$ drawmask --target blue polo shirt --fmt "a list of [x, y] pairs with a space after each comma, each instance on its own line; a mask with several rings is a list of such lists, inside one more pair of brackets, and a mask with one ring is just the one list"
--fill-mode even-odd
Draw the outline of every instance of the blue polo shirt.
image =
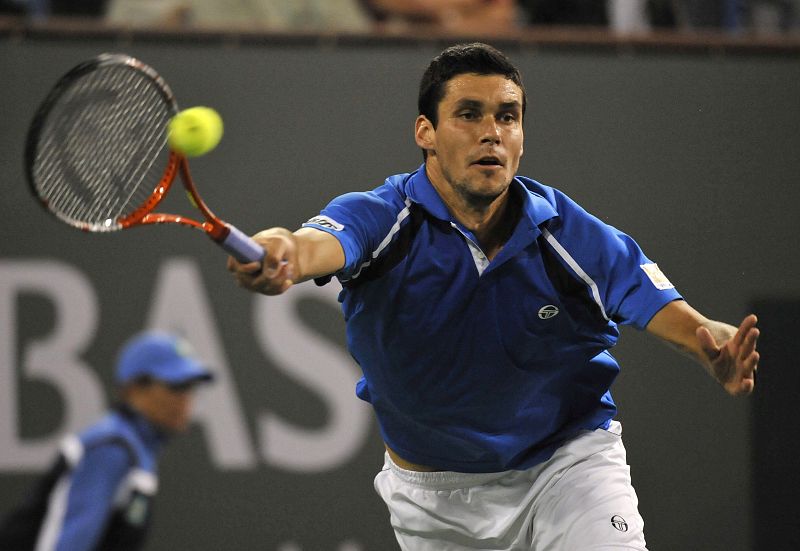
[[455, 221], [428, 179], [423, 165], [416, 172], [393, 176], [373, 191], [344, 194], [303, 225], [327, 232], [339, 239], [345, 253], [345, 267], [335, 275], [344, 287], [339, 297], [346, 322], [348, 347], [364, 373], [356, 388], [357, 396], [373, 405], [384, 441], [405, 460], [441, 469], [465, 472], [490, 472], [528, 468], [549, 458], [557, 447], [583, 430], [606, 427], [617, 410], [608, 391], [620, 368], [608, 350], [617, 343], [619, 323], [644, 328], [656, 311], [681, 296], [630, 237], [589, 214], [560, 191], [523, 177], [516, 177], [510, 187], [522, 215], [504, 247], [489, 263], [471, 232]]

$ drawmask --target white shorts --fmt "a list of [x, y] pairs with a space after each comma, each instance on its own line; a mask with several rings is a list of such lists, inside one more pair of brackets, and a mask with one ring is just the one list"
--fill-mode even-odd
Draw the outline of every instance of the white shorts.
[[549, 460], [528, 470], [494, 473], [418, 472], [401, 469], [386, 455], [384, 467], [375, 479], [375, 488], [389, 508], [391, 523], [403, 551], [453, 551], [465, 549], [559, 551], [614, 550], [646, 550], [642, 518], [638, 511], [638, 500], [630, 480], [630, 473], [621, 439], [621, 425], [614, 420], [608, 430], [587, 431], [561, 446]]

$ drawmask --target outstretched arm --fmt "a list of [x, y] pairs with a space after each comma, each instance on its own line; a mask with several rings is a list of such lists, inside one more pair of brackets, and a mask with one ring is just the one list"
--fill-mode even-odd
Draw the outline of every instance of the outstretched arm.
[[755, 373], [758, 368], [759, 354], [756, 350], [756, 343], [759, 335], [756, 316], [751, 314], [744, 318], [738, 328], [731, 325], [706, 318], [681, 299], [670, 303], [659, 311], [646, 326], [648, 331], [666, 341], [697, 360], [723, 387], [731, 395], [749, 394], [753, 390], [755, 382]]
[[294, 232], [281, 228], [272, 228], [255, 234], [252, 238], [264, 247], [265, 255], [262, 263], [240, 263], [231, 257], [228, 258], [227, 266], [240, 286], [249, 290], [268, 295], [278, 295], [289, 289], [293, 284], [334, 273], [344, 266], [345, 256], [341, 245], [337, 239], [328, 233], [312, 228], [302, 228]]

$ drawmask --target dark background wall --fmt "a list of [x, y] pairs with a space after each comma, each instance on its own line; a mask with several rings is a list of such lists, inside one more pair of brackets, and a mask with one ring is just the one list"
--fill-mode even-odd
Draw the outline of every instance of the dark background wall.
[[[59, 434], [91, 417], [102, 401], [112, 401], [111, 372], [115, 351], [127, 335], [151, 324], [184, 330], [223, 373], [222, 388], [200, 402], [199, 423], [188, 436], [175, 440], [164, 455], [157, 523], [149, 549], [383, 550], [395, 548], [386, 513], [370, 483], [383, 458], [375, 423], [351, 392], [357, 372], [342, 347], [343, 325], [337, 314], [334, 291], [317, 291], [304, 284], [282, 299], [262, 299], [240, 291], [228, 278], [222, 254], [190, 230], [161, 227], [97, 236], [65, 229], [45, 215], [26, 194], [21, 161], [26, 128], [37, 105], [57, 77], [79, 61], [103, 51], [125, 51], [155, 66], [172, 86], [182, 106], [212, 105], [225, 117], [226, 135], [217, 150], [193, 163], [193, 171], [206, 201], [222, 216], [250, 233], [270, 225], [298, 226], [337, 193], [374, 187], [390, 174], [409, 171], [421, 162], [412, 137], [418, 77], [443, 44], [428, 42], [339, 44], [295, 41], [242, 44], [223, 41], [142, 40], [112, 37], [45, 39], [7, 35], [0, 42], [0, 186], [0, 363], [0, 513], [9, 509], [46, 462]], [[756, 299], [798, 298], [800, 261], [797, 249], [800, 158], [800, 62], [797, 56], [639, 50], [541, 48], [511, 42], [502, 46], [522, 70], [530, 99], [522, 173], [564, 190], [590, 211], [634, 236], [693, 305], [710, 317], [738, 323]], [[626, 328], [615, 352], [624, 369], [613, 389], [651, 549], [745, 550], [754, 548], [751, 424], [751, 400], [728, 398], [697, 365], [648, 336]], [[58, 364], [70, 363], [71, 382], [55, 381]], [[763, 370], [794, 369], [764, 357]], [[316, 387], [303, 369], [309, 367], [324, 380]]]

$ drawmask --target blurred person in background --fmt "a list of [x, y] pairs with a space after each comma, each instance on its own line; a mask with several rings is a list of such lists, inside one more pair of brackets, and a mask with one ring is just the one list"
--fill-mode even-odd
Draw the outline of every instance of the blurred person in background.
[[50, 17], [74, 17], [91, 18], [115, 25], [128, 27], [207, 28], [241, 30], [292, 31], [312, 31], [316, 32], [335, 31], [360, 32], [370, 30], [372, 23], [371, 15], [359, 0], [87, 0], [83, 2], [71, 2], [67, 0], [0, 0], [0, 14], [23, 15], [35, 20], [44, 20]]
[[[519, 0], [519, 4], [525, 15], [527, 22], [532, 25], [599, 26], [607, 26], [609, 21], [605, 1], [591, 0]], [[632, 3], [638, 0], [624, 0]]]
[[745, 13], [750, 0], [679, 0], [672, 2], [672, 8], [675, 12], [678, 25], [685, 28], [696, 29], [723, 29], [731, 31], [742, 29]]
[[44, 19], [51, 16], [101, 17], [104, 12], [107, 0], [83, 0], [79, 2], [68, 0], [0, 0], [0, 14], [4, 13], [14, 15], [25, 15], [35, 19]]
[[[800, 15], [800, 0], [647, 0], [646, 7], [650, 21], [654, 27], [671, 28], [692, 31], [704, 31], [713, 30], [738, 33], [778, 34], [796, 29]], [[621, 2], [626, 0], [611, 0]]]
[[326, 32], [330, 31], [363, 32], [371, 29], [372, 19], [359, 0], [108, 0], [105, 18], [108, 23], [127, 26], [171, 26], [227, 28], [249, 30]]
[[0, 526], [0, 548], [4, 551], [46, 551], [133, 550], [142, 548], [150, 522], [152, 501], [158, 489], [158, 460], [160, 451], [172, 435], [185, 431], [189, 425], [194, 393], [198, 385], [213, 380], [213, 374], [195, 358], [188, 343], [177, 336], [160, 332], [146, 332], [134, 336], [121, 350], [116, 367], [115, 380], [119, 393], [119, 403], [101, 419], [78, 434], [70, 435], [63, 440], [54, 463], [33, 489], [26, 501], [8, 515]]
[[516, 0], [442, 0], [438, 1], [424, 0], [364, 0], [376, 21], [393, 29], [402, 30], [411, 28], [415, 25], [423, 25], [457, 33], [499, 33], [518, 28], [520, 24], [520, 14]]
[[800, 19], [800, 0], [559, 0], [518, 0], [527, 24], [534, 26], [550, 25], [607, 27], [617, 33], [648, 32], [654, 29], [671, 29], [687, 31], [720, 30], [730, 32], [780, 33], [796, 29]]

